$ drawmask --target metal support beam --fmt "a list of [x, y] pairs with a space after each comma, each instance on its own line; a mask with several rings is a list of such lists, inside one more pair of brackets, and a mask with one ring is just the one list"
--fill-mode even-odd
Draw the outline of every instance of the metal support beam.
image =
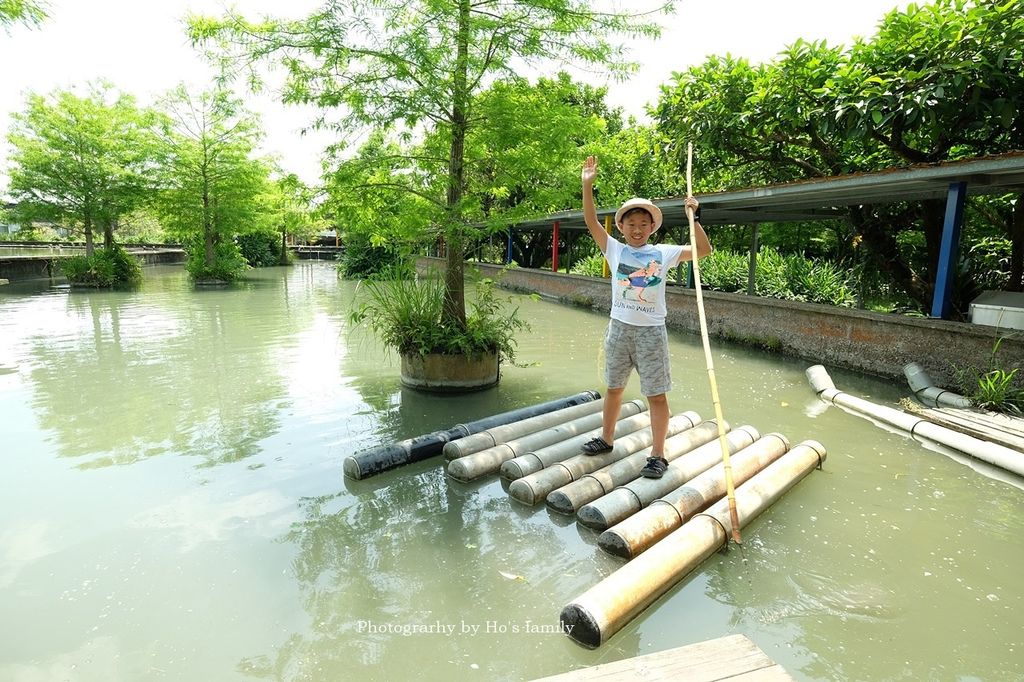
[[956, 266], [967, 186], [967, 182], [954, 182], [949, 185], [943, 230], [932, 305], [931, 316], [937, 318], [948, 318], [953, 280], [956, 273]]

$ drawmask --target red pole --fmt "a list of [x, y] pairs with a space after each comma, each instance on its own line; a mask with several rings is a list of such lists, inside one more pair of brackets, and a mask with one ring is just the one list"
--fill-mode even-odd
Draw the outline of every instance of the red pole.
[[559, 229], [560, 225], [559, 221], [555, 221], [553, 225], [552, 254], [552, 272], [558, 272], [558, 261], [559, 251], [558, 247], [559, 239]]

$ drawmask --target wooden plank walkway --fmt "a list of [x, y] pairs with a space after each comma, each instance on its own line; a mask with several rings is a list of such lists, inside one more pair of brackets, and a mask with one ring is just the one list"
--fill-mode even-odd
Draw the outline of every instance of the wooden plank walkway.
[[948, 408], [927, 408], [907, 400], [905, 403], [901, 401], [906, 411], [940, 425], [983, 440], [1024, 452], [1024, 419], [1008, 415], [970, 409]]
[[681, 681], [686, 682], [713, 682], [723, 680], [734, 682], [790, 682], [794, 680], [781, 666], [775, 663], [746, 636], [735, 634], [699, 643], [577, 670], [540, 679], [533, 682], [621, 682], [641, 679], [647, 682]]

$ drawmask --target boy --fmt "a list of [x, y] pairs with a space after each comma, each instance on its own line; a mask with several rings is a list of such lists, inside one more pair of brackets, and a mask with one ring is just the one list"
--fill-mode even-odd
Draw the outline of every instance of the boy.
[[[641, 392], [648, 399], [653, 442], [651, 454], [640, 474], [649, 478], [660, 478], [668, 468], [664, 448], [670, 413], [666, 394], [671, 388], [670, 364], [666, 328], [665, 282], [669, 269], [681, 262], [708, 255], [712, 248], [700, 223], [695, 221], [696, 249], [690, 246], [648, 244], [648, 239], [662, 224], [662, 214], [659, 208], [646, 199], [635, 198], [625, 202], [615, 214], [616, 225], [624, 238], [625, 244], [607, 235], [598, 219], [593, 196], [593, 184], [597, 176], [597, 160], [591, 156], [586, 159], [582, 169], [583, 211], [588, 230], [607, 259], [612, 272], [612, 297], [611, 318], [605, 339], [605, 377], [608, 388], [604, 404], [602, 437], [593, 439], [582, 446], [583, 453], [594, 455], [610, 451], [613, 447], [614, 431], [623, 393], [631, 371], [635, 367], [640, 377]], [[683, 205], [696, 211], [699, 203], [690, 196]]]

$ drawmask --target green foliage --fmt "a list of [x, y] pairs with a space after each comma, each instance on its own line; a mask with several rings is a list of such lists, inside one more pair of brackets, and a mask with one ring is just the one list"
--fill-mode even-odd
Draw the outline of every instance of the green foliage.
[[595, 277], [599, 277], [603, 276], [605, 259], [603, 254], [597, 253], [586, 257], [579, 260], [574, 263], [571, 269], [571, 273], [575, 274]]
[[[851, 273], [840, 266], [829, 261], [808, 259], [798, 255], [783, 255], [772, 249], [762, 248], [758, 254], [755, 281], [755, 293], [760, 296], [849, 307], [855, 303], [856, 297]], [[716, 249], [709, 255], [699, 261], [702, 285], [710, 289], [729, 292], [745, 292], [747, 288], [749, 255]]]
[[256, 232], [239, 235], [236, 239], [240, 252], [248, 265], [252, 267], [263, 267], [279, 265], [281, 261], [281, 246], [280, 237], [276, 233]]
[[163, 103], [165, 115], [161, 121], [159, 174], [162, 188], [154, 205], [170, 234], [190, 247], [187, 270], [197, 279], [210, 278], [231, 281], [245, 269], [245, 260], [233, 240], [238, 235], [254, 231], [268, 231], [274, 229], [270, 221], [273, 213], [265, 200], [270, 188], [270, 164], [252, 156], [260, 135], [256, 120], [242, 109], [239, 101], [221, 90], [193, 96], [180, 86]]
[[117, 233], [122, 243], [155, 244], [162, 244], [170, 242], [170, 237], [154, 213], [147, 209], [137, 209], [122, 217], [118, 226]]
[[1003, 339], [998, 339], [994, 345], [985, 367], [980, 369], [972, 366], [952, 368], [962, 391], [977, 408], [1024, 416], [1024, 382], [1019, 374], [1020, 366], [1008, 368], [999, 356], [999, 349]]
[[[442, 144], [442, 153], [422, 153], [414, 166], [405, 153], [400, 172], [362, 184], [375, 185], [377, 190], [409, 192], [431, 207], [424, 215], [438, 226], [457, 262], [462, 261], [464, 243], [472, 234], [470, 215], [475, 199], [483, 212], [485, 196], [463, 197], [467, 182], [467, 163], [486, 158], [471, 155], [473, 129], [487, 131], [488, 121], [472, 109], [481, 90], [500, 79], [513, 77], [524, 63], [566, 59], [599, 67], [613, 75], [627, 75], [631, 67], [623, 59], [623, 49], [611, 39], [657, 37], [659, 30], [650, 17], [659, 10], [673, 9], [669, 1], [648, 12], [644, 6], [629, 14], [594, 8], [585, 0], [514, 0], [498, 3], [476, 3], [468, 0], [440, 3], [429, 0], [337, 0], [301, 20], [251, 22], [233, 12], [220, 19], [189, 17], [189, 34], [194, 43], [214, 44], [211, 56], [221, 63], [223, 74], [266, 60], [278, 61], [286, 70], [285, 101], [312, 104], [326, 111], [341, 111], [340, 129], [349, 133], [367, 128], [397, 132], [407, 142], [415, 130], [432, 125]], [[447, 279], [444, 312], [447, 325], [467, 326], [462, 277], [455, 271]], [[513, 182], [494, 182], [491, 196], [513, 191]], [[347, 177], [373, 176], [367, 169], [358, 169]], [[535, 135], [560, 134], [558, 130], [535, 129]]]
[[60, 266], [64, 275], [73, 286], [83, 286], [104, 288], [137, 286], [142, 280], [142, 270], [139, 260], [120, 246], [98, 249], [91, 255], [73, 256], [60, 262]]
[[515, 332], [529, 327], [519, 316], [517, 308], [507, 311], [494, 292], [495, 281], [486, 278], [477, 282], [465, 328], [444, 323], [443, 312], [444, 281], [436, 277], [411, 277], [408, 268], [400, 266], [384, 270], [378, 277], [365, 280], [357, 287], [356, 295], [360, 300], [351, 313], [351, 321], [355, 324], [366, 323], [385, 345], [404, 354], [462, 354], [471, 356], [486, 352], [497, 352], [500, 360], [515, 363]]
[[0, 27], [6, 27], [15, 23], [20, 23], [31, 26], [37, 26], [48, 16], [45, 8], [47, 4], [34, 0], [0, 0]]
[[[676, 76], [663, 90], [656, 112], [659, 132], [672, 142], [666, 148], [680, 171], [684, 168], [686, 141], [699, 141], [697, 192], [871, 171], [899, 165], [953, 160], [1020, 149], [1024, 142], [1024, 3], [939, 0], [888, 12], [871, 40], [859, 40], [849, 49], [798, 40], [770, 62], [753, 66], [739, 58], [714, 56]], [[847, 210], [852, 235], [835, 230], [823, 243], [835, 238], [836, 260], [851, 256], [843, 251], [859, 238], [871, 267], [883, 272], [901, 291], [897, 293], [925, 306], [930, 300], [941, 231], [941, 202], [925, 202], [852, 206]], [[1010, 288], [1021, 286], [1024, 237], [1009, 219], [998, 220], [997, 210], [983, 215], [1015, 242]], [[908, 231], [921, 236], [921, 243], [908, 251], [901, 237]]]
[[12, 149], [10, 179], [10, 190], [20, 222], [44, 221], [57, 223], [83, 231], [91, 249], [93, 230], [102, 229], [108, 242], [113, 242], [112, 233], [120, 218], [141, 205], [151, 187], [147, 172], [153, 154], [152, 115], [137, 108], [132, 97], [115, 93], [109, 84], [90, 85], [87, 96], [79, 96], [69, 91], [56, 91], [47, 96], [29, 94], [25, 111], [14, 115], [15, 122], [8, 137]]
[[221, 242], [214, 245], [213, 259], [206, 258], [204, 243], [198, 239], [194, 239], [185, 245], [188, 255], [185, 267], [192, 279], [197, 282], [219, 282], [230, 283], [240, 278], [249, 267], [237, 244], [230, 242]]
[[401, 266], [403, 259], [394, 249], [384, 246], [374, 246], [367, 235], [362, 233], [353, 233], [346, 239], [344, 251], [339, 257], [340, 262], [337, 266], [339, 276], [348, 279], [362, 279], [386, 274]]

